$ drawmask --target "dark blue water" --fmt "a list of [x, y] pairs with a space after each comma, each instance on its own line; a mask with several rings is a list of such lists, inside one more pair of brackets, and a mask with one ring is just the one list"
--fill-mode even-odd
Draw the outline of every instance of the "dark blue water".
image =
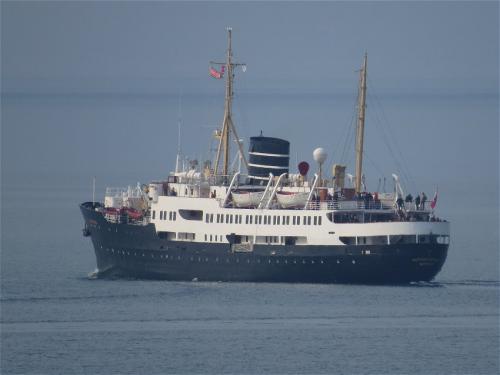
[[[81, 236], [82, 221], [77, 204], [91, 198], [91, 175], [98, 174], [98, 194], [102, 194], [105, 185], [131, 184], [167, 174], [175, 147], [175, 98], [165, 110], [160, 99], [49, 98], [6, 98], [2, 115], [2, 143], [1, 374], [109, 374], [220, 373], [417, 374], [499, 374], [499, 357], [498, 196], [498, 123], [491, 124], [498, 114], [496, 100], [471, 98], [440, 98], [440, 105], [422, 99], [419, 106], [442, 122], [446, 117], [460, 131], [447, 137], [453, 151], [467, 144], [474, 152], [451, 156], [429, 149], [426, 159], [434, 159], [436, 168], [418, 165], [419, 156], [408, 152], [407, 158], [416, 180], [428, 191], [435, 179], [440, 181], [439, 215], [452, 221], [452, 241], [446, 265], [433, 283], [400, 286], [311, 285], [307, 284], [181, 283], [129, 280], [97, 280], [87, 277], [96, 267], [90, 241]], [[269, 120], [278, 131], [291, 118], [278, 108], [287, 108], [286, 99], [280, 98], [273, 113], [261, 99], [249, 103], [247, 111], [248, 134]], [[320, 129], [328, 129], [330, 116], [339, 109], [303, 97], [305, 116], [316, 120]], [[478, 181], [466, 172], [470, 157], [484, 168], [488, 162], [497, 167], [495, 179]], [[413, 110], [419, 107], [413, 100], [393, 99], [387, 108]], [[150, 136], [170, 114], [174, 120], [159, 138]], [[293, 131], [300, 136], [290, 141], [298, 143], [308, 131], [296, 126]], [[491, 145], [493, 136], [494, 148], [484, 151], [479, 144]], [[197, 101], [184, 103], [186, 107], [197, 107]], [[193, 128], [186, 138], [196, 138]], [[443, 107], [458, 111], [449, 111], [444, 117]], [[475, 117], [474, 128], [466, 125]]]

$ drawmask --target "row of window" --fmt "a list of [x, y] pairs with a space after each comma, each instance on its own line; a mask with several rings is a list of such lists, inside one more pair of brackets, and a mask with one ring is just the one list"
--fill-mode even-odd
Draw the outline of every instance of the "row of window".
[[[175, 221], [176, 219], [177, 214], [176, 211], [159, 211], [159, 220], [164, 220]], [[152, 220], [155, 220], [156, 216], [156, 212], [154, 209], [152, 212]]]
[[[240, 257], [215, 257], [215, 259], [210, 259], [207, 257], [202, 257], [186, 256], [162, 254], [159, 255], [149, 254], [147, 256], [153, 259], [157, 258], [174, 261], [177, 260], [188, 260], [192, 262], [203, 262], [207, 263], [211, 261], [216, 263], [225, 261], [225, 263], [240, 263]], [[301, 258], [283, 259], [278, 258], [268, 259], [263, 259], [256, 257], [249, 258], [243, 258], [241, 264], [245, 259], [247, 264], [254, 264], [258, 263], [271, 264], [281, 264], [279, 263], [288, 264], [326, 264], [328, 260], [320, 259]], [[112, 248], [106, 248], [106, 252], [110, 252], [113, 254], [139, 257], [137, 256], [146, 257], [146, 253], [140, 253], [123, 250], [116, 250]], [[339, 264], [345, 260], [337, 259], [335, 263]], [[356, 263], [356, 260], [351, 260], [352, 265]]]
[[[290, 216], [286, 215], [281, 216], [277, 215], [245, 215], [245, 224], [249, 224], [280, 225], [290, 225], [290, 221], [294, 225], [305, 225], [322, 225], [322, 216], [306, 216], [301, 218], [301, 216], [291, 216], [292, 220], [290, 220]], [[239, 214], [211, 214], [207, 213], [205, 216], [205, 223], [214, 223], [214, 218], [216, 223], [237, 224], [243, 224], [243, 215]]]
[[223, 236], [221, 235], [215, 235], [209, 234], [211, 235], [205, 234], [205, 241], [208, 242], [223, 242]]
[[339, 238], [341, 242], [347, 245], [375, 245], [396, 244], [405, 244], [428, 243], [449, 244], [449, 236], [445, 235], [435, 235], [431, 234], [429, 235], [401, 235], [379, 236], [340, 236]]

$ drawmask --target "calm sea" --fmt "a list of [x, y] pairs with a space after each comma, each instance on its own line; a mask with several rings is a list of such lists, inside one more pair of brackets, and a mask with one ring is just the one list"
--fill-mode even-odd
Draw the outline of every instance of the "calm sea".
[[[447, 262], [434, 282], [402, 286], [218, 283], [91, 279], [87, 276], [96, 268], [91, 242], [81, 236], [82, 222], [77, 204], [92, 197], [92, 176], [97, 176], [97, 196], [102, 197], [105, 186], [134, 184], [165, 176], [172, 167], [177, 146], [178, 97], [165, 96], [62, 96], [6, 95], [2, 97], [1, 346], [1, 374], [245, 374], [249, 373], [304, 374], [499, 374], [499, 346], [498, 139], [498, 98], [478, 95], [380, 97], [387, 104], [379, 119], [387, 116], [393, 138], [401, 144], [389, 146], [408, 168], [408, 190], [414, 193], [425, 189], [430, 196], [439, 183], [438, 215], [452, 221], [452, 241]], [[289, 138], [296, 159], [310, 160], [313, 146], [331, 146], [330, 157], [340, 157], [344, 132], [352, 114], [352, 95], [326, 96], [271, 95], [243, 98], [235, 110], [242, 137], [259, 134]], [[220, 97], [184, 96], [182, 100], [182, 153], [203, 160], [209, 152], [211, 130], [221, 121]], [[378, 186], [377, 173], [390, 175], [391, 152], [386, 156], [387, 146], [374, 140], [368, 148], [367, 168], [374, 167], [366, 174], [372, 191]]]

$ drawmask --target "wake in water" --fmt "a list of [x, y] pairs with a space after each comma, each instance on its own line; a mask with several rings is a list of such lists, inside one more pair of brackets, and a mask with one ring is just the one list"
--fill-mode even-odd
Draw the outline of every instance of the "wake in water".
[[87, 278], [91, 280], [97, 279], [98, 278], [99, 270], [97, 268], [93, 271], [88, 273]]
[[88, 273], [87, 278], [87, 279], [92, 280], [100, 279], [103, 278], [107, 278], [115, 276], [119, 276], [118, 275], [113, 267], [109, 267], [109, 268], [102, 270], [101, 270], [97, 268], [93, 271]]

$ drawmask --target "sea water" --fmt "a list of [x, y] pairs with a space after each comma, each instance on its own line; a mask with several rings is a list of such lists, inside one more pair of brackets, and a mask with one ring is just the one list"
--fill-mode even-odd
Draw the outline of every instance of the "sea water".
[[[1, 374], [159, 374], [172, 373], [199, 374], [293, 373], [316, 374], [495, 374], [499, 373], [498, 183], [498, 159], [495, 179], [477, 181], [465, 167], [498, 156], [497, 98], [457, 97], [432, 98], [388, 98], [387, 112], [421, 111], [420, 122], [435, 118], [447, 128], [434, 131], [424, 124], [414, 134], [395, 134], [402, 144], [399, 149], [414, 152], [411, 143], [440, 144], [435, 138], [448, 134], [452, 158], [436, 146], [419, 155], [405, 155], [416, 183], [412, 193], [424, 190], [432, 196], [435, 180], [439, 180], [438, 215], [451, 221], [452, 232], [448, 260], [434, 282], [392, 286], [178, 282], [92, 278], [96, 266], [91, 242], [80, 234], [83, 223], [77, 204], [92, 199], [92, 177], [97, 176], [96, 196], [101, 199], [105, 186], [132, 184], [166, 176], [173, 165], [177, 146], [177, 97], [107, 97], [17, 96], [3, 98], [2, 131]], [[246, 137], [259, 134], [289, 138], [300, 159], [312, 160], [306, 151], [316, 144], [324, 146], [331, 131], [332, 144], [339, 144], [331, 119], [337, 109], [349, 106], [350, 98], [335, 98], [266, 96], [248, 99], [238, 118]], [[184, 97], [182, 151], [201, 159], [209, 150], [210, 128], [220, 120], [220, 109], [212, 97]], [[372, 144], [371, 159], [384, 158]], [[299, 127], [307, 121], [318, 124], [319, 137], [312, 126]], [[338, 122], [349, 118], [349, 111], [338, 116]], [[372, 177], [370, 184], [375, 191], [378, 178]], [[393, 128], [401, 122], [396, 113]], [[467, 121], [476, 121], [470, 130]], [[454, 152], [462, 148], [465, 155]]]

